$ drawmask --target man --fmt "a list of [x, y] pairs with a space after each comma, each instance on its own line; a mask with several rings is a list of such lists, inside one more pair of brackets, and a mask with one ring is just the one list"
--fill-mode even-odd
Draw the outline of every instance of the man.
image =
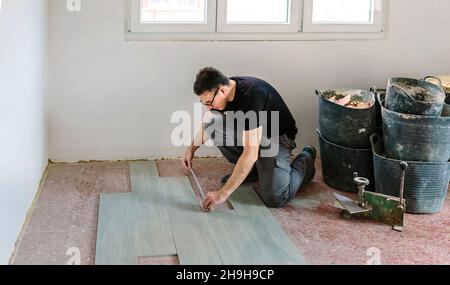
[[[297, 192], [301, 186], [311, 181], [315, 173], [314, 163], [316, 156], [316, 151], [314, 147], [308, 146], [290, 163], [292, 150], [296, 148], [295, 139], [297, 132], [296, 123], [291, 113], [279, 93], [268, 83], [260, 79], [249, 77], [234, 77], [228, 78], [219, 71], [210, 67], [203, 69], [197, 74], [194, 89], [195, 94], [199, 96], [200, 102], [207, 107], [209, 111], [219, 113], [224, 120], [231, 114], [256, 114], [247, 118], [256, 118], [256, 122], [240, 121], [237, 129], [242, 129], [242, 132], [236, 131], [235, 123], [228, 124], [223, 131], [218, 128], [214, 129], [214, 142], [226, 159], [235, 165], [233, 172], [222, 179], [223, 187], [218, 191], [208, 193], [202, 203], [203, 208], [207, 211], [211, 211], [218, 205], [225, 202], [230, 195], [244, 182], [258, 179], [261, 187], [261, 198], [268, 207], [284, 207]], [[181, 159], [184, 167], [191, 168], [195, 151], [205, 142], [205, 126], [203, 126], [196, 137]], [[276, 153], [264, 152], [262, 141], [269, 142], [269, 149], [277, 149]], [[234, 145], [223, 144], [224, 141], [230, 142], [229, 137]], [[273, 129], [278, 130], [278, 134], [272, 134]], [[272, 114], [278, 114], [278, 118]]]

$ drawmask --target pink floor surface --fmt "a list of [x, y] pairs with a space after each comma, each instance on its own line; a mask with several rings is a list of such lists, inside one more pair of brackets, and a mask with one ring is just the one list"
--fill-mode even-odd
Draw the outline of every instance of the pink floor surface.
[[[366, 264], [371, 257], [371, 249], [379, 250], [382, 264], [450, 264], [450, 200], [448, 196], [442, 212], [432, 215], [406, 215], [405, 230], [401, 233], [393, 231], [389, 226], [372, 221], [357, 219], [343, 219], [340, 210], [334, 207], [333, 189], [323, 183], [319, 164], [314, 181], [302, 189], [299, 193], [284, 209], [270, 209], [295, 244], [304, 255], [309, 264]], [[107, 163], [51, 164], [43, 180], [42, 186], [28, 221], [18, 241], [11, 264], [66, 264], [70, 258], [69, 248], [79, 248], [81, 255], [81, 264], [94, 264], [99, 196], [101, 192], [130, 192], [129, 170], [127, 162]], [[233, 166], [223, 159], [199, 159], [194, 162], [194, 168], [205, 191], [214, 191], [220, 188], [219, 179], [232, 170]], [[177, 160], [163, 160], [157, 162], [160, 176], [180, 176], [188, 174]], [[178, 264], [177, 257], [149, 258], [142, 257], [138, 259], [138, 264]]]

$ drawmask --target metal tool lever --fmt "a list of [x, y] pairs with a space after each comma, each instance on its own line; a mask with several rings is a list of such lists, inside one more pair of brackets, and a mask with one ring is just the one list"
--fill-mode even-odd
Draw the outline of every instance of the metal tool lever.
[[401, 162], [400, 163], [401, 172], [400, 191], [400, 203], [399, 208], [401, 208], [404, 212], [406, 209], [406, 205], [404, 197], [404, 190], [405, 182], [406, 170], [408, 167], [408, 163], [404, 161], [403, 161]]
[[[404, 198], [404, 192], [405, 182], [406, 170], [408, 167], [408, 163], [404, 161], [403, 161], [398, 165], [400, 165], [401, 173], [400, 187], [399, 204], [397, 208], [400, 209], [402, 218], [406, 210], [406, 202]], [[403, 231], [403, 218], [401, 224], [394, 225], [393, 228], [395, 230], [401, 232]]]

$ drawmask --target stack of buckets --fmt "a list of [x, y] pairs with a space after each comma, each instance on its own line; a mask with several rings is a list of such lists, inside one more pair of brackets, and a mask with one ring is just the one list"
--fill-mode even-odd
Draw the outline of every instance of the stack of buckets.
[[[373, 156], [370, 141], [370, 136], [377, 131], [376, 118], [375, 94], [370, 91], [354, 89], [328, 89], [324, 90], [316, 91], [319, 103], [319, 128], [317, 132], [319, 136], [323, 178], [325, 183], [330, 186], [337, 189], [348, 192], [358, 192], [357, 188], [353, 180], [354, 176], [354, 172], [358, 172], [358, 176], [365, 177], [369, 179], [372, 183], [365, 189], [375, 191], [374, 179]], [[360, 109], [349, 108], [336, 103], [332, 98], [340, 98], [350, 96], [353, 100], [366, 103], [367, 107]]]
[[383, 136], [375, 134], [370, 137], [373, 153], [374, 171], [376, 192], [392, 196], [399, 196], [401, 171], [400, 162], [405, 161], [409, 164], [405, 174], [405, 181], [404, 196], [406, 200], [406, 211], [411, 213], [424, 214], [436, 213], [442, 209], [448, 189], [450, 178], [450, 114], [446, 110], [446, 94], [441, 83], [435, 84], [427, 81], [427, 79], [419, 80], [407, 78], [391, 78], [388, 83], [385, 96], [378, 94], [377, 99], [381, 108], [383, 131]]

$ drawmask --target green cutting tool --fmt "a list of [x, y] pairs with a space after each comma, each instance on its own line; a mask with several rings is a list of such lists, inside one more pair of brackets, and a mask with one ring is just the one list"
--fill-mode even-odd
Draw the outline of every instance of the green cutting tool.
[[393, 226], [393, 229], [397, 231], [403, 231], [404, 217], [406, 206], [404, 195], [404, 187], [405, 175], [408, 164], [405, 162], [401, 162], [400, 167], [402, 171], [401, 176], [400, 193], [400, 197], [395, 197], [381, 194], [365, 190], [365, 187], [370, 184], [369, 180], [362, 177], [358, 177], [358, 173], [354, 173], [354, 181], [358, 188], [358, 201], [353, 200], [334, 192], [335, 197], [344, 210], [344, 216], [349, 217], [355, 216], [364, 217], [382, 222]]

